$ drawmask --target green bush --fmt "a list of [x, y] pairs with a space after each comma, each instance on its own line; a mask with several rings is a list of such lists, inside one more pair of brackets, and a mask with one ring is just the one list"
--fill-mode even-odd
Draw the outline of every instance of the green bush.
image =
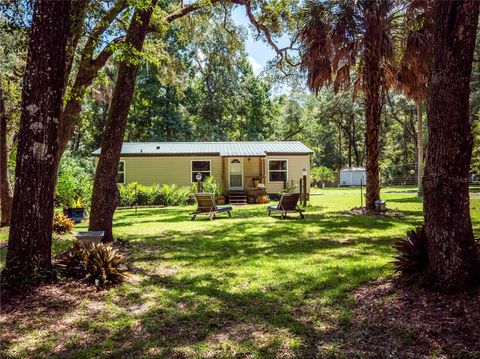
[[90, 203], [92, 194], [94, 170], [94, 164], [92, 160], [88, 158], [75, 157], [67, 151], [60, 161], [58, 179], [56, 189], [56, 199], [58, 204], [64, 207], [76, 207], [80, 203], [83, 207]]
[[187, 204], [191, 202], [191, 195], [192, 195], [190, 187], [179, 187], [174, 184], [170, 185], [165, 184], [160, 187], [160, 195], [165, 206], [174, 206], [183, 205]]
[[311, 170], [311, 184], [314, 186], [322, 186], [323, 183], [328, 184], [329, 184], [333, 183], [334, 179], [334, 174], [332, 170], [331, 169], [324, 166], [320, 166], [318, 167], [313, 167]]
[[136, 201], [136, 189], [138, 184], [135, 182], [134, 182], [126, 184], [122, 184], [118, 186], [120, 199], [120, 206], [125, 207], [131, 206], [135, 205]]
[[153, 205], [155, 204], [155, 200], [157, 197], [158, 190], [157, 186], [148, 186], [138, 185], [137, 188], [137, 205]]
[[212, 193], [213, 193], [216, 199], [223, 194], [223, 188], [222, 184], [216, 182], [215, 178], [212, 176], [208, 176], [205, 180], [203, 184], [203, 192]]
[[150, 186], [140, 185], [135, 182], [132, 183], [119, 185], [120, 205], [123, 206], [132, 206], [137, 205], [141, 206], [156, 205], [175, 206], [188, 204], [192, 203], [192, 187], [179, 187], [175, 185], [169, 185], [165, 184], [161, 186], [157, 185]]

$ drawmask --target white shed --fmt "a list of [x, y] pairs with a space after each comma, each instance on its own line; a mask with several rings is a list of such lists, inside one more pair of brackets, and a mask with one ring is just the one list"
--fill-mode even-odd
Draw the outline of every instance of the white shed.
[[340, 177], [339, 186], [359, 186], [363, 183], [364, 186], [366, 182], [366, 175], [365, 168], [359, 167], [352, 167], [348, 168], [340, 169]]

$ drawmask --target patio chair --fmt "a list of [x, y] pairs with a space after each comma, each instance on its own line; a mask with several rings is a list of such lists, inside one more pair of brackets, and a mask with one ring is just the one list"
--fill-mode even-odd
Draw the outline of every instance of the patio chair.
[[299, 208], [298, 203], [300, 195], [299, 193], [284, 193], [281, 197], [279, 203], [275, 206], [268, 206], [267, 208], [269, 217], [271, 214], [271, 212], [279, 212], [281, 215], [281, 219], [284, 219], [287, 215], [288, 212], [298, 212], [300, 215], [300, 219], [304, 219], [303, 210]]
[[212, 193], [197, 193], [195, 194], [198, 206], [196, 211], [189, 214], [192, 216], [191, 220], [194, 221], [197, 215], [208, 215], [210, 220], [214, 220], [217, 213], [227, 212], [230, 218], [231, 214], [230, 212], [234, 209], [230, 206], [217, 206]]

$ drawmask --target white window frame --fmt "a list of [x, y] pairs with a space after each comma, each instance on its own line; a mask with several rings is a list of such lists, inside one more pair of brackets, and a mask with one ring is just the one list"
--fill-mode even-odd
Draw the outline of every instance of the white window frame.
[[[271, 182], [282, 182], [288, 181], [288, 171], [289, 167], [288, 160], [286, 159], [268, 159], [268, 181]], [[270, 162], [272, 161], [285, 161], [286, 163], [286, 170], [270, 170]], [[286, 177], [285, 181], [281, 180], [279, 181], [274, 181], [270, 180], [270, 172], [286, 172]]]
[[123, 182], [117, 182], [117, 184], [125, 184], [126, 182], [126, 161], [124, 160], [120, 160], [118, 164], [123, 163], [123, 171], [121, 171], [117, 170], [117, 178], [119, 173], [123, 173]]
[[[193, 178], [192, 173], [193, 175], [193, 162], [197, 162], [201, 161], [205, 162], [209, 162], [209, 171], [196, 171], [195, 175], [197, 172], [204, 173], [208, 172], [210, 175], [208, 176], [212, 176], [212, 170], [211, 159], [194, 159], [196, 160], [191, 160], [190, 171], [190, 177], [191, 181]], [[195, 181], [191, 183], [196, 183], [196, 181]], [[205, 176], [204, 178], [206, 178]]]

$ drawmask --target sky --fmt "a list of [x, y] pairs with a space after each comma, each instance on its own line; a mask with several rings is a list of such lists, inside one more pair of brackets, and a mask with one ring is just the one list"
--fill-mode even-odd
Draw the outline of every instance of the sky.
[[[275, 58], [276, 54], [272, 47], [261, 39], [255, 40], [257, 32], [253, 29], [247, 16], [244, 7], [235, 7], [232, 13], [232, 18], [237, 26], [241, 25], [248, 29], [248, 38], [245, 44], [249, 59], [254, 71], [257, 76], [264, 68], [268, 61]], [[281, 47], [288, 45], [288, 37], [283, 37], [279, 39], [276, 39], [276, 43]]]

